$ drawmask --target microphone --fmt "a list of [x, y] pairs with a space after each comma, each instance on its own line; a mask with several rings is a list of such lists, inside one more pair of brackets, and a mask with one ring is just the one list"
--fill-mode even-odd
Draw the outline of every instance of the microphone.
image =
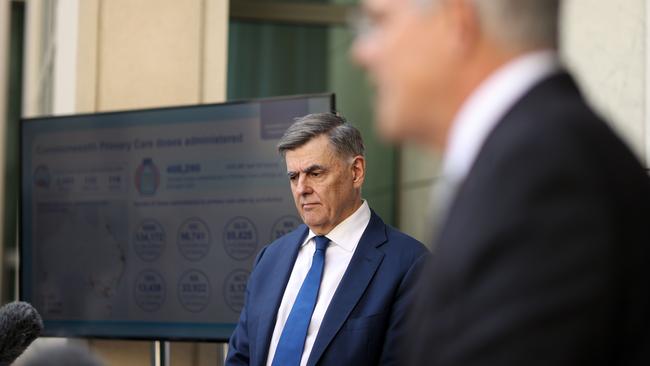
[[43, 323], [41, 317], [33, 306], [25, 302], [12, 302], [0, 308], [0, 366], [9, 365], [24, 352], [27, 347], [39, 336], [43, 329]]

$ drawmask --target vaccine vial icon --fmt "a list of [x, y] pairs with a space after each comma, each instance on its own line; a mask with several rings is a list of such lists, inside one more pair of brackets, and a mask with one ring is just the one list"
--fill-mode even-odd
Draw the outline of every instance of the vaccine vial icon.
[[136, 172], [136, 188], [141, 195], [154, 195], [159, 185], [160, 179], [160, 175], [158, 169], [151, 158], [144, 158], [143, 161], [138, 168]]

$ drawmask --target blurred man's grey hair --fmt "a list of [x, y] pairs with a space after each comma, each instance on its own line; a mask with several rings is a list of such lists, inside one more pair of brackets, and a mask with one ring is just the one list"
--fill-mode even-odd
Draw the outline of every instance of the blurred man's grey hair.
[[526, 50], [536, 48], [558, 48], [558, 32], [560, 0], [472, 0], [475, 4], [481, 22], [484, 29], [506, 45], [519, 50]]
[[[466, 0], [472, 2], [476, 8], [482, 29], [508, 47], [516, 51], [524, 51], [542, 48], [557, 48], [559, 41], [559, 24], [560, 0]], [[446, 0], [418, 0], [424, 4], [435, 4]]]
[[361, 134], [358, 129], [348, 123], [344, 117], [340, 115], [331, 113], [319, 113], [317, 114], [310, 114], [296, 119], [292, 125], [287, 130], [284, 135], [280, 140], [277, 146], [279, 153], [284, 157], [286, 152], [299, 148], [320, 135], [327, 135], [330, 142], [336, 153], [342, 158], [351, 158], [357, 156], [363, 156], [365, 150]]

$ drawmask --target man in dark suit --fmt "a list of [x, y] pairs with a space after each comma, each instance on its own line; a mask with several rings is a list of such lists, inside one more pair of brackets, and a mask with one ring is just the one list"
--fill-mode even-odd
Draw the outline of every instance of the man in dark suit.
[[628, 148], [588, 106], [571, 77], [563, 69], [556, 53], [559, 0], [364, 0], [366, 17], [353, 49], [354, 58], [368, 70], [377, 87], [378, 130], [388, 139], [415, 141], [443, 154], [441, 185], [435, 192], [439, 216], [433, 258], [423, 273], [409, 334], [404, 341], [404, 359], [413, 365], [650, 365], [650, 188], [646, 171]]
[[407, 307], [412, 300], [414, 284], [420, 267], [427, 256], [427, 251], [422, 244], [387, 225], [373, 212], [360, 195], [365, 176], [364, 146], [359, 131], [336, 114], [313, 114], [299, 119], [288, 129], [278, 146], [280, 153], [285, 157], [290, 185], [297, 209], [305, 224], [264, 248], [258, 256], [247, 287], [246, 302], [235, 331], [230, 340], [226, 365], [288, 366], [307, 365], [394, 365], [400, 357], [396, 345], [403, 334]]

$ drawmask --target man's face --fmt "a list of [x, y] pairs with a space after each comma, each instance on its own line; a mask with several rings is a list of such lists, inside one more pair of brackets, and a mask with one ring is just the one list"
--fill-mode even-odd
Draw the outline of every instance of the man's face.
[[360, 190], [363, 180], [363, 171], [359, 172], [359, 166], [365, 168], [363, 157], [355, 157], [351, 162], [343, 160], [334, 150], [329, 141], [327, 136], [321, 135], [311, 140], [302, 146], [286, 152], [285, 157], [290, 185], [297, 209], [305, 224], [318, 235], [325, 235], [346, 218], [353, 213], [360, 199]]
[[[445, 122], [439, 112], [445, 105], [445, 96], [457, 75], [454, 54], [454, 37], [447, 20], [447, 10], [440, 0], [364, 0], [363, 5], [366, 21], [352, 48], [352, 54], [356, 62], [365, 68], [376, 88], [376, 100], [377, 126], [381, 135], [388, 140], [399, 141], [404, 139], [428, 142], [437, 131], [435, 124]], [[428, 6], [425, 1], [431, 2]]]

